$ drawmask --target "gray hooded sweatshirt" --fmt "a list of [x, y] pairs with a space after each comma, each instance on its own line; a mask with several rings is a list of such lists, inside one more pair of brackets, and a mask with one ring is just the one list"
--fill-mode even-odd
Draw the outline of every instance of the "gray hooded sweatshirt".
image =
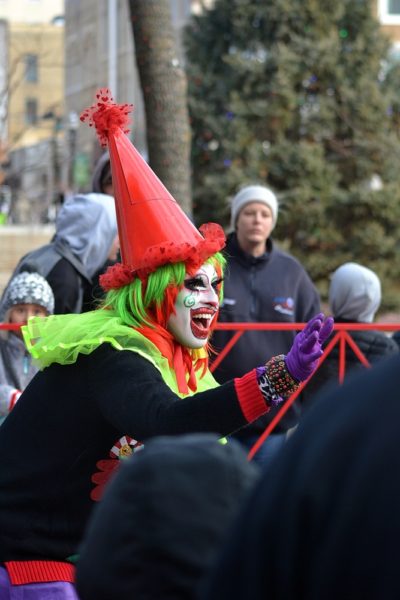
[[[54, 293], [56, 314], [73, 312], [77, 313], [81, 312], [84, 292], [87, 286], [91, 286], [93, 277], [103, 266], [109, 254], [112, 245], [117, 234], [117, 224], [114, 200], [110, 195], [92, 193], [83, 195], [77, 195], [66, 201], [61, 208], [56, 219], [56, 234], [50, 243], [29, 253], [22, 258], [14, 271], [13, 276], [22, 271], [37, 272], [47, 279]], [[0, 320], [4, 320], [4, 314], [0, 307]]]

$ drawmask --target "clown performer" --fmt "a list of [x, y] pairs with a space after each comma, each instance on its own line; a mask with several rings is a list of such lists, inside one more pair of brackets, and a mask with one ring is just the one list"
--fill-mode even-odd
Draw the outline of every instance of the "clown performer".
[[198, 432], [214, 432], [223, 437], [251, 422], [290, 395], [315, 369], [322, 353], [321, 345], [332, 330], [332, 319], [317, 314], [297, 336], [288, 355], [269, 358], [245, 375], [219, 386], [208, 369], [208, 342], [216, 322], [222, 291], [224, 233], [217, 224], [207, 224], [197, 230], [131, 143], [127, 135], [130, 105], [115, 105], [107, 89], [97, 93], [96, 104], [83, 112], [81, 119], [96, 127], [99, 140], [109, 148], [112, 169], [122, 262], [112, 266], [102, 277], [101, 284], [107, 293], [102, 306], [91, 312], [30, 319], [23, 329], [25, 341], [40, 370], [30, 383], [0, 430], [0, 598], [13, 597], [14, 586], [29, 589], [29, 599], [77, 599], [74, 584], [74, 565], [87, 521], [93, 507], [122, 458], [133, 453], [152, 436]]

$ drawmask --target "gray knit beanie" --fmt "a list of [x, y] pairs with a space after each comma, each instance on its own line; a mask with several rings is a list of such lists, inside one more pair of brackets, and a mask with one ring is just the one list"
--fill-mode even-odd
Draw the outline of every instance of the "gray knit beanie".
[[44, 277], [35, 272], [28, 272], [24, 271], [15, 276], [11, 281], [6, 290], [2, 305], [2, 312], [4, 313], [17, 304], [36, 304], [46, 309], [49, 314], [52, 314], [54, 310], [54, 297], [52, 289]]
[[254, 202], [258, 202], [263, 203], [269, 207], [272, 213], [273, 221], [273, 228], [276, 224], [278, 215], [278, 203], [276, 195], [267, 187], [260, 185], [250, 185], [242, 188], [233, 198], [231, 204], [231, 224], [234, 229], [236, 226], [236, 222], [240, 212], [245, 205]]

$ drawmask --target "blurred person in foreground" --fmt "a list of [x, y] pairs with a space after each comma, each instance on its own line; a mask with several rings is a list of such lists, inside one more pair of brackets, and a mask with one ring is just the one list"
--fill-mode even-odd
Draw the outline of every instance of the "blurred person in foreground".
[[400, 580], [398, 574], [400, 528], [400, 439], [399, 435], [400, 405], [398, 399], [400, 355], [385, 358], [371, 370], [352, 373], [344, 384], [324, 391], [302, 421], [269, 471], [256, 486], [229, 535], [199, 598], [203, 600], [229, 600], [236, 598], [283, 600], [397, 600], [400, 596]]
[[[38, 370], [32, 362], [32, 358], [24, 343], [20, 329], [0, 331], [0, 425], [14, 407], [22, 392]], [[54, 309], [54, 298], [52, 290], [46, 280], [37, 273], [22, 272], [15, 276], [11, 281], [3, 298], [1, 308], [4, 315], [4, 323], [8, 324], [21, 325], [27, 322], [31, 316], [47, 316], [52, 314]]]
[[93, 512], [80, 551], [80, 557], [77, 569], [77, 589], [80, 600], [108, 600], [116, 598], [190, 600], [196, 597], [197, 584], [210, 568], [232, 522], [245, 498], [258, 479], [259, 471], [256, 465], [249, 462], [243, 449], [237, 442], [222, 445], [215, 434], [193, 434], [173, 437], [154, 438], [130, 460], [126, 460], [106, 491], [103, 499]]
[[[319, 295], [309, 276], [297, 259], [277, 247], [271, 237], [278, 218], [278, 202], [274, 191], [262, 185], [250, 185], [241, 188], [231, 201], [231, 223], [234, 230], [228, 237], [225, 252], [227, 263], [224, 281], [224, 299], [220, 309], [219, 322], [224, 323], [246, 322], [250, 323], [271, 322], [293, 323], [307, 321], [320, 310]], [[242, 375], [254, 364], [258, 363], [266, 350], [271, 355], [285, 354], [292, 345], [296, 331], [245, 331], [213, 373], [218, 382], [224, 382], [235, 376]], [[301, 396], [286, 413], [254, 456], [255, 460], [267, 466], [285, 443], [289, 430], [297, 425], [301, 412]], [[234, 435], [249, 451], [278, 411], [275, 407], [266, 415]], [[213, 345], [219, 353], [229, 341], [235, 332], [220, 330], [213, 337]]]
[[[332, 319], [317, 314], [296, 337], [286, 356], [267, 358], [243, 376], [219, 386], [208, 369], [207, 344], [218, 315], [224, 260], [220, 253], [225, 241], [222, 228], [211, 223], [196, 229], [126, 136], [129, 106], [115, 104], [107, 90], [100, 90], [95, 105], [84, 111], [81, 118], [95, 125], [100, 141], [109, 145], [117, 210], [122, 262], [111, 266], [100, 280], [107, 294], [102, 308], [84, 313], [31, 319], [23, 329], [24, 339], [41, 370], [30, 383], [0, 430], [0, 564], [0, 595], [13, 592], [16, 586], [27, 586], [33, 600], [45, 593], [47, 599], [76, 598], [74, 583], [77, 554], [86, 524], [95, 502], [100, 500], [108, 481], [118, 467], [121, 459], [132, 454], [152, 437], [197, 432], [213, 432], [222, 437], [242, 427], [281, 402], [314, 371], [322, 354], [321, 345], [332, 330]], [[15, 440], [22, 440], [29, 453], [15, 451]]]

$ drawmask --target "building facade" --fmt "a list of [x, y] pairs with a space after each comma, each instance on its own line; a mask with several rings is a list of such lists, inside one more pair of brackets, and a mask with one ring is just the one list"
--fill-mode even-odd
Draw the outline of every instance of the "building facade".
[[62, 189], [61, 171], [62, 157], [59, 152], [62, 144], [64, 111], [64, 53], [63, 0], [0, 0], [0, 50], [0, 77], [0, 126], [1, 148], [0, 195], [0, 218], [4, 221], [18, 223], [41, 223], [49, 218], [54, 211], [54, 205]]

